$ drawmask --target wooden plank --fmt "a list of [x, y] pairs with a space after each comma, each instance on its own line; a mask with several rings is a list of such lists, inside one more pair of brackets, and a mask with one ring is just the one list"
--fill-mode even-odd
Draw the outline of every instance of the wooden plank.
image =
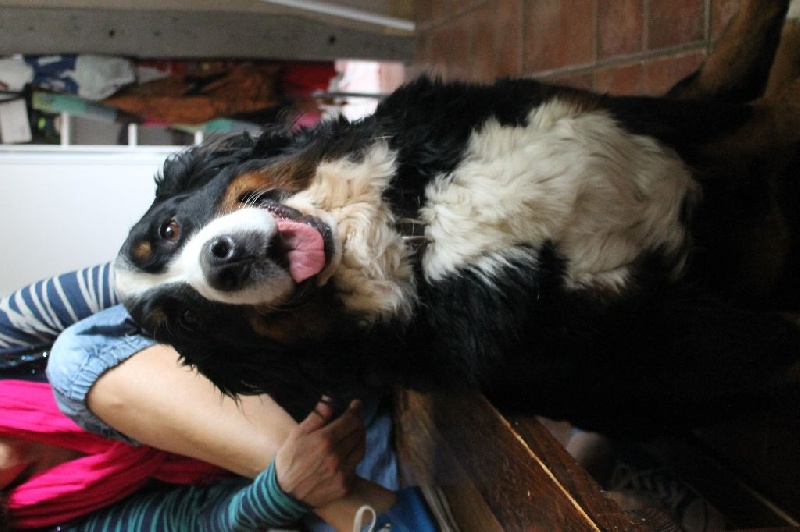
[[800, 526], [800, 443], [800, 406], [796, 402], [785, 405], [785, 409], [765, 412], [753, 418], [739, 420], [697, 430], [695, 435], [703, 450], [714, 456], [732, 472], [738, 476], [773, 507], [772, 511], [780, 515], [785, 522], [794, 526]]
[[529, 448], [532, 456], [541, 461], [554, 477], [574, 499], [576, 503], [591, 517], [601, 530], [678, 530], [677, 526], [664, 514], [651, 508], [647, 513], [624, 513], [616, 503], [609, 498], [598, 495], [602, 490], [592, 477], [579, 465], [541, 423], [534, 418], [515, 415], [506, 419]]
[[0, 54], [96, 53], [151, 58], [157, 57], [214, 58], [225, 57], [312, 60], [356, 59], [382, 61], [410, 61], [414, 44], [411, 35], [387, 34], [334, 26], [298, 16], [251, 13], [165, 10], [73, 9], [3, 7], [0, 13]]
[[[770, 486], [766, 484], [759, 486], [742, 474], [741, 466], [756, 467], [760, 463], [754, 453], [741, 456], [737, 467], [721, 458], [719, 450], [711, 447], [699, 440], [688, 437], [653, 442], [648, 445], [648, 451], [678, 475], [683, 480], [699, 493], [724, 515], [729, 523], [738, 530], [800, 530], [798, 520], [792, 517], [787, 510], [771, 499], [768, 493]], [[741, 430], [732, 435], [732, 442], [744, 435]], [[796, 444], [796, 439], [786, 443]]]
[[647, 520], [625, 514], [613, 501], [604, 496], [598, 485], [571, 458], [552, 436], [534, 419], [508, 421], [481, 396], [438, 396], [404, 391], [399, 393], [396, 402], [397, 444], [403, 477], [407, 482], [438, 487], [446, 497], [457, 525], [462, 531], [525, 530], [676, 530], [670, 522]]

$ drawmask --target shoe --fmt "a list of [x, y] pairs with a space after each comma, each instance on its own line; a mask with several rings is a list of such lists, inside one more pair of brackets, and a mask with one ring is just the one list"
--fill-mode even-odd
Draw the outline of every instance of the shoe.
[[721, 513], [706, 500], [680, 479], [670, 470], [634, 447], [622, 445], [607, 488], [609, 492], [616, 492], [628, 497], [632, 500], [655, 506], [666, 512], [681, 529], [687, 532], [701, 532], [724, 529], [725, 520]]
[[353, 532], [440, 532], [418, 488], [412, 487], [397, 491], [397, 502], [390, 508], [378, 516], [373, 508], [367, 505], [361, 507], [356, 514], [353, 525]]

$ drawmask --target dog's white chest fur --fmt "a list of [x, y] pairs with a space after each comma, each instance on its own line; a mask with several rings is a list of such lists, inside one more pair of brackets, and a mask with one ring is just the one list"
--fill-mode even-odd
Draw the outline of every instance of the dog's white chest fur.
[[441, 175], [426, 189], [426, 201], [420, 216], [427, 225], [429, 244], [423, 259], [423, 271], [430, 280], [440, 279], [461, 268], [476, 268], [488, 274], [522, 245], [537, 247], [552, 241], [558, 254], [567, 261], [567, 282], [573, 285], [601, 283], [613, 288], [624, 284], [629, 266], [643, 251], [658, 249], [670, 254], [681, 248], [687, 235], [679, 219], [686, 196], [693, 194], [696, 187], [687, 168], [675, 154], [648, 138], [625, 133], [605, 111], [584, 111], [572, 104], [553, 99], [530, 112], [527, 127], [503, 126], [492, 120], [472, 135], [464, 160], [451, 175]]
[[[424, 277], [433, 282], [470, 268], [489, 281], [509, 259], [551, 242], [567, 265], [567, 282], [573, 286], [601, 284], [612, 289], [623, 287], [632, 261], [650, 249], [672, 254], [681, 249], [687, 236], [679, 217], [685, 200], [697, 192], [689, 170], [676, 155], [653, 140], [626, 132], [603, 110], [586, 111], [573, 104], [552, 100], [531, 111], [526, 127], [504, 126], [491, 119], [471, 136], [462, 162], [448, 175], [439, 175], [427, 188], [419, 216], [426, 226], [427, 245], [421, 259]], [[409, 250], [395, 229], [395, 217], [382, 199], [396, 172], [395, 155], [383, 141], [377, 141], [360, 161], [340, 160], [321, 164], [309, 189], [291, 198], [290, 203], [305, 211], [321, 209], [335, 218], [342, 253], [333, 276], [342, 300], [349, 309], [362, 313], [368, 321], [390, 315], [396, 318], [411, 317], [416, 292]]]

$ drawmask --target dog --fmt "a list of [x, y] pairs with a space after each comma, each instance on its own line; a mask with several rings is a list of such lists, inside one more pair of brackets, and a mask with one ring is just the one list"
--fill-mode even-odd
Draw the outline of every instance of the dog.
[[607, 433], [673, 430], [712, 422], [794, 396], [800, 376], [800, 330], [789, 314], [800, 309], [800, 181], [798, 151], [800, 116], [792, 105], [602, 95], [527, 79], [512, 79], [481, 85], [420, 78], [398, 89], [363, 120], [332, 119], [308, 130], [269, 129], [256, 138], [242, 135], [214, 139], [169, 158], [159, 176], [155, 201], [130, 233], [115, 263], [116, 288], [135, 321], [157, 340], [174, 345], [182, 357], [228, 394], [268, 392], [298, 419], [324, 394], [341, 401], [384, 394], [398, 387], [457, 393], [480, 390], [502, 408], [566, 419], [582, 427]]

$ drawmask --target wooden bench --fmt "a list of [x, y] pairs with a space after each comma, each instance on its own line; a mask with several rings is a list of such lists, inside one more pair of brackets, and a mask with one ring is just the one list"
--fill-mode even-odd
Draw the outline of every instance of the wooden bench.
[[[396, 440], [403, 483], [421, 485], [444, 530], [461, 530], [465, 532], [518, 531], [580, 531], [584, 530], [653, 531], [681, 530], [662, 511], [653, 508], [631, 512], [623, 511], [567, 452], [550, 431], [535, 418], [505, 416], [480, 395], [456, 397], [401, 391], [395, 397]], [[749, 529], [762, 528], [800, 529], [792, 513], [800, 503], [800, 496], [796, 497], [794, 510], [787, 510], [726, 467], [708, 445], [710, 435], [704, 443], [699, 437], [653, 443], [651, 450], [688, 478], [702, 495], [717, 494], [707, 498], [730, 519], [731, 526]], [[800, 441], [796, 438], [784, 444], [800, 448]], [[800, 475], [794, 475], [796, 486], [800, 486]], [[784, 486], [780, 493], [790, 494]], [[794, 455], [800, 457], [800, 449]]]

